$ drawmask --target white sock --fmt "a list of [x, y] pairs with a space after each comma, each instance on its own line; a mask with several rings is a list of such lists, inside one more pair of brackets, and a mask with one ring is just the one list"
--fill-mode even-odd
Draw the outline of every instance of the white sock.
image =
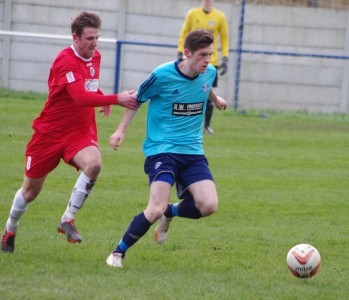
[[61, 220], [63, 222], [74, 219], [75, 214], [79, 211], [84, 203], [85, 200], [92, 191], [93, 188], [95, 184], [95, 180], [92, 180], [82, 172], [81, 173], [76, 183], [71, 195], [69, 202]]
[[10, 232], [16, 232], [19, 224], [20, 219], [24, 213], [28, 210], [28, 204], [25, 200], [22, 193], [22, 189], [19, 189], [15, 195], [13, 203], [11, 209], [9, 217], [6, 224], [6, 230]]

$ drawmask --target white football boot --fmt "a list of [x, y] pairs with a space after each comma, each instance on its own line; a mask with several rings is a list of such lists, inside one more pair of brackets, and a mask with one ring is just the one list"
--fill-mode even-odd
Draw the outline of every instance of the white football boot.
[[120, 253], [111, 253], [108, 257], [106, 261], [107, 265], [112, 267], [121, 268], [122, 268], [122, 254]]
[[167, 218], [164, 214], [158, 221], [154, 234], [154, 238], [157, 243], [162, 244], [166, 241], [168, 233], [169, 225], [172, 220], [172, 218]]

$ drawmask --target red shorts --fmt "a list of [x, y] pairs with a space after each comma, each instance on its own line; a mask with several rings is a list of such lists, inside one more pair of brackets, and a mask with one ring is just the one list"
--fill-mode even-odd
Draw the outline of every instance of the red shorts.
[[79, 151], [89, 146], [94, 146], [98, 147], [98, 139], [96, 135], [91, 133], [87, 134], [78, 134], [74, 132], [74, 134], [68, 134], [58, 138], [46, 134], [42, 134], [36, 131], [35, 131], [27, 146], [25, 154], [26, 154], [25, 176], [32, 178], [40, 178], [46, 175], [58, 166], [61, 159], [63, 159], [66, 163], [75, 167], [78, 169], [71, 161]]

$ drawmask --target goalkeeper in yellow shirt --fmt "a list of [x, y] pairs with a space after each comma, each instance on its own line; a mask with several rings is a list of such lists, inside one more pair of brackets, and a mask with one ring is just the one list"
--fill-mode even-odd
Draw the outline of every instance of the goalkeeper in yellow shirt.
[[[210, 63], [220, 70], [220, 75], [224, 75], [227, 71], [227, 67], [229, 51], [229, 35], [228, 24], [224, 13], [214, 8], [213, 5], [214, 0], [202, 0], [202, 6], [200, 7], [189, 10], [180, 33], [178, 47], [178, 58], [180, 59], [183, 57], [184, 41], [187, 34], [191, 31], [198, 29], [206, 29], [212, 31], [214, 38], [214, 49], [210, 61]], [[213, 131], [210, 125], [214, 107], [213, 103], [209, 99], [207, 105], [205, 114], [204, 133], [212, 135]], [[222, 63], [219, 65], [218, 46], [218, 41], [220, 39], [222, 55]], [[217, 87], [218, 81], [218, 75], [216, 77], [212, 87]]]

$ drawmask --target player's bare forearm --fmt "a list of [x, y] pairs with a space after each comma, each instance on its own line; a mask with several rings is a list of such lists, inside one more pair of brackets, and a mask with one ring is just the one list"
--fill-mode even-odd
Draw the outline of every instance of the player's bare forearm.
[[110, 136], [109, 141], [111, 146], [114, 150], [118, 150], [118, 148], [122, 145], [127, 129], [132, 121], [137, 112], [137, 110], [126, 109], [122, 119], [121, 120], [115, 132]]
[[217, 99], [217, 95], [215, 93], [213, 88], [212, 87], [209, 94], [209, 98], [208, 96], [209, 100], [210, 100], [215, 103], [216, 103]]
[[225, 110], [227, 106], [226, 100], [225, 99], [221, 97], [216, 95], [213, 89], [214, 88], [211, 88], [209, 96], [209, 99], [214, 103], [216, 108], [220, 110]]
[[137, 112], [137, 110], [126, 109], [122, 119], [119, 124], [117, 128], [117, 130], [119, 130], [125, 133], [129, 125], [132, 121]]

